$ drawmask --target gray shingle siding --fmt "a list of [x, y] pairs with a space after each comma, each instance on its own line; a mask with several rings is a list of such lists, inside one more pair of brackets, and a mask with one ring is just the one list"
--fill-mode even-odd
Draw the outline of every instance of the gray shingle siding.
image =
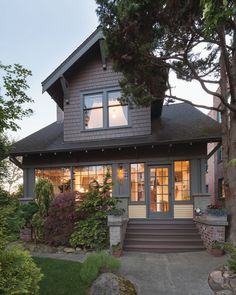
[[102, 70], [101, 58], [98, 56], [92, 56], [89, 60], [77, 73], [76, 75], [69, 80], [70, 103], [64, 105], [64, 141], [91, 140], [113, 138], [117, 138], [129, 136], [134, 136], [147, 135], [151, 134], [151, 115], [150, 108], [134, 108], [129, 110], [131, 124], [130, 128], [120, 128], [92, 131], [83, 131], [83, 126], [81, 126], [81, 115], [82, 117], [80, 97], [82, 91], [103, 90], [104, 88], [115, 87], [120, 87], [118, 82], [121, 77], [121, 75], [112, 71], [111, 63], [108, 63], [107, 70]]

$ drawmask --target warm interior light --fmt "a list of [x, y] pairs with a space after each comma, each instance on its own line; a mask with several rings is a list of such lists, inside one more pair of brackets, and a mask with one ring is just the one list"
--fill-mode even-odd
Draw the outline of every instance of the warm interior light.
[[122, 166], [120, 165], [118, 169], [117, 174], [118, 178], [120, 181], [124, 179], [124, 170]]
[[116, 119], [116, 110], [113, 109], [112, 112], [112, 118], [115, 119]]

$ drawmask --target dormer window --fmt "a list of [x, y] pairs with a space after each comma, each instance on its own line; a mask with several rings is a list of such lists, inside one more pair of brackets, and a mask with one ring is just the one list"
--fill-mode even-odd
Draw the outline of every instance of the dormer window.
[[121, 93], [117, 90], [113, 90], [111, 91], [105, 91], [94, 93], [89, 93], [83, 94], [83, 126], [84, 130], [97, 129], [106, 129], [110, 128], [128, 126], [129, 122], [128, 113], [128, 105], [121, 105], [118, 99], [120, 98]]
[[120, 91], [116, 91], [112, 92], [108, 92], [108, 113], [109, 127], [125, 126], [128, 125], [128, 106], [126, 105], [122, 106], [118, 100], [120, 97]]
[[103, 128], [103, 96], [100, 92], [99, 94], [85, 95], [84, 98], [84, 125], [85, 129]]

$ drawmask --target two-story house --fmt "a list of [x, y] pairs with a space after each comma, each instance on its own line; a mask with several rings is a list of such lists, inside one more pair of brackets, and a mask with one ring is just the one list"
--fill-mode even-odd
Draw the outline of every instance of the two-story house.
[[[52, 181], [55, 194], [69, 190], [83, 192], [87, 192], [91, 181], [96, 180], [101, 183], [108, 169], [112, 173], [112, 194], [120, 198], [127, 215], [132, 220], [167, 220], [173, 222], [193, 219], [193, 195], [205, 193], [205, 170], [207, 155], [207, 143], [212, 142], [217, 142], [221, 140], [220, 132], [217, 123], [212, 119], [191, 105], [184, 103], [168, 105], [156, 104], [149, 107], [131, 107], [127, 105], [121, 105], [118, 100], [121, 94], [119, 84], [120, 74], [113, 71], [111, 63], [106, 57], [103, 46], [104, 36], [98, 28], [60, 65], [42, 82], [43, 92], [48, 92], [57, 105], [57, 121], [16, 143], [11, 153], [11, 158], [24, 170], [24, 199], [31, 199], [34, 195], [35, 180], [39, 177], [45, 177]], [[22, 156], [22, 161], [18, 160], [17, 156]]]

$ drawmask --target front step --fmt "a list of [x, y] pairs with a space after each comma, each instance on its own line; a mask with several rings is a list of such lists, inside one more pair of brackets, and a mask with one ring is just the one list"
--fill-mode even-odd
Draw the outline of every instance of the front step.
[[124, 244], [124, 250], [127, 251], [151, 252], [164, 253], [170, 253], [196, 251], [201, 251], [205, 249], [203, 243], [196, 227], [193, 220], [130, 220], [127, 226], [126, 234]]

